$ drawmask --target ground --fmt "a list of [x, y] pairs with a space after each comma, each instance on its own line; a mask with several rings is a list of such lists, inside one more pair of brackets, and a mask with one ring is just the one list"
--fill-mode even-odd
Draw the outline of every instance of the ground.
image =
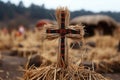
[[[25, 66], [27, 62], [27, 59], [22, 57], [14, 56], [9, 55], [12, 53], [8, 51], [6, 51], [8, 52], [4, 51], [2, 52], [3, 56], [0, 66], [0, 80], [18, 80], [22, 77], [23, 77], [24, 72], [23, 69]], [[101, 75], [112, 78], [112, 80], [120, 80], [120, 73], [104, 73]]]
[[3, 56], [0, 67], [0, 75], [1, 79], [0, 80], [18, 80], [20, 76], [21, 77], [22, 77], [24, 72], [23, 71], [22, 69], [25, 65], [27, 61], [25, 58], [15, 56], [11, 56], [7, 54], [6, 56], [6, 53], [3, 53]]

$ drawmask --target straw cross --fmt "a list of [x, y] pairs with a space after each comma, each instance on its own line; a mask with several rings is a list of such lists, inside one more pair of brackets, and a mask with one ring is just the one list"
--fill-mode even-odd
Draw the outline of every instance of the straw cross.
[[59, 66], [62, 67], [66, 67], [68, 64], [69, 63], [65, 61], [67, 61], [65, 57], [66, 51], [66, 35], [69, 34], [80, 34], [80, 30], [75, 30], [67, 28], [66, 30], [66, 28], [65, 24], [66, 26], [65, 22], [66, 20], [65, 19], [67, 15], [66, 14], [64, 10], [61, 10], [59, 16], [60, 14], [60, 26], [61, 24], [60, 29], [48, 29], [47, 28], [46, 33], [53, 34], [59, 34], [60, 35], [60, 39], [59, 52], [59, 56], [60, 62]]

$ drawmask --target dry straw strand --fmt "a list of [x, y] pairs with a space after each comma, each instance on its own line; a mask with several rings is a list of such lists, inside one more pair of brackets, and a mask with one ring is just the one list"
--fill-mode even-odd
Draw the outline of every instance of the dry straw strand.
[[[72, 63], [71, 63], [67, 66], [69, 67], [64, 68], [56, 66], [56, 64], [55, 64], [48, 66], [44, 67], [34, 68], [33, 69], [31, 68], [27, 70], [26, 71], [24, 75], [23, 80], [111, 80], [109, 79], [108, 79], [102, 76], [102, 75], [90, 70], [91, 69], [85, 69], [84, 66], [80, 66], [72, 65]], [[66, 14], [69, 16], [66, 18], [66, 26], [68, 26], [69, 22], [68, 23], [69, 17], [70, 16], [68, 10], [69, 9], [62, 7], [64, 8], [59, 7], [61, 8], [57, 8], [56, 13], [56, 17], [58, 24], [58, 26], [61, 26], [61, 19], [60, 21], [61, 17], [60, 15], [59, 15], [61, 11], [62, 10], [66, 10]], [[83, 33], [79, 35], [79, 39], [80, 41], [83, 37], [84, 33], [83, 27], [79, 26], [78, 26], [75, 28], [79, 28]], [[58, 64], [60, 59], [60, 56], [59, 58], [60, 54], [58, 54]], [[66, 55], [67, 57], [69, 56], [67, 55]], [[72, 26], [74, 27], [76, 26]]]

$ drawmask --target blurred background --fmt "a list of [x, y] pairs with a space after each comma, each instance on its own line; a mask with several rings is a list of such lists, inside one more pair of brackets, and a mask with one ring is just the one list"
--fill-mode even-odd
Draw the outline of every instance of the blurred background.
[[[70, 25], [81, 25], [85, 26], [84, 31], [85, 31], [84, 38], [86, 39], [78, 40], [74, 40], [68, 39], [68, 51], [71, 59], [73, 63], [79, 66], [83, 65], [88, 67], [93, 68], [93, 63], [94, 65], [95, 71], [101, 73], [105, 76], [112, 78], [114, 80], [119, 80], [120, 72], [120, 0], [0, 0], [0, 80], [18, 80], [18, 76], [20, 79], [24, 74], [23, 69], [26, 69], [25, 66], [29, 60], [28, 66], [29, 66], [33, 65], [37, 67], [41, 66], [41, 64], [44, 64], [49, 65], [53, 63], [56, 63], [57, 59], [58, 47], [58, 37], [54, 40], [45, 40], [45, 36], [46, 36], [44, 27], [55, 26], [57, 26], [57, 24], [55, 16], [55, 12], [56, 8], [61, 6], [63, 7], [67, 7], [70, 11]], [[22, 70], [20, 70], [21, 68], [22, 66]], [[31, 58], [28, 57], [31, 56]]]
[[119, 5], [120, 1], [116, 1], [112, 0], [111, 1], [105, 0], [107, 1], [102, 0], [98, 1], [94, 0], [77, 0], [79, 1], [67, 0], [64, 1], [60, 0], [52, 0], [54, 1], [46, 0], [0, 0], [0, 27], [16, 28], [17, 27], [20, 25], [24, 25], [26, 27], [33, 27], [36, 23], [38, 20], [42, 19], [46, 19], [55, 20], [54, 11], [57, 7], [61, 6], [65, 6], [68, 7], [71, 12], [71, 20], [76, 17], [80, 16], [89, 15], [106, 15], [114, 19], [115, 21], [120, 22], [120, 15], [119, 17], [120, 11], [120, 7]]

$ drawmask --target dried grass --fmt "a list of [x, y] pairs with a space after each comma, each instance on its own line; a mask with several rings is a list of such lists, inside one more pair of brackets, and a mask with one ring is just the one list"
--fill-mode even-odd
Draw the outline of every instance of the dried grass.
[[2, 57], [3, 59], [1, 52], [0, 53], [0, 67], [2, 63]]
[[96, 71], [105, 72], [114, 72], [115, 70], [115, 66], [118, 70], [119, 69], [118, 66], [119, 65], [120, 65], [118, 57], [120, 58], [119, 54], [120, 55], [115, 47], [118, 45], [119, 40], [111, 36], [102, 36], [96, 35], [98, 36], [95, 36], [91, 38], [87, 38], [86, 41], [87, 42], [91, 42], [89, 41], [94, 42], [95, 42], [96, 46], [97, 47], [91, 48], [87, 48], [89, 49], [87, 53], [87, 55], [88, 56], [84, 57], [85, 62], [86, 61], [92, 62], [96, 64]]
[[[109, 79], [108, 79], [102, 76], [102, 75], [90, 70], [88, 66], [88, 69], [84, 68], [84, 66], [71, 65], [73, 64], [69, 62], [68, 55], [65, 55], [65, 57], [68, 61], [68, 64], [66, 60], [65, 62], [65, 66], [67, 63], [67, 65], [68, 66], [64, 67], [59, 66], [60, 62], [60, 54], [61, 53], [57, 54], [57, 64], [48, 66], [41, 67], [37, 68], [32, 66], [32, 67], [26, 70], [24, 76], [22, 80], [111, 80]], [[83, 39], [84, 32], [83, 28], [85, 27], [77, 26], [72, 26], [74, 27], [73, 29], [75, 28], [80, 29], [81, 34], [80, 34], [77, 36], [75, 36], [68, 35], [68, 37], [70, 36], [70, 38], [75, 39], [77, 41], [82, 41]], [[60, 16], [57, 14], [60, 14], [60, 11], [64, 9], [66, 10], [66, 14], [70, 15], [68, 14], [68, 10], [65, 9], [67, 8], [61, 8], [56, 10], [57, 12], [56, 11], [58, 23], [59, 27], [60, 25]], [[65, 22], [67, 22], [66, 24], [67, 26], [68, 21]], [[66, 19], [68, 19], [67, 16]]]
[[33, 69], [31, 68], [27, 70], [26, 71], [26, 72], [22, 80], [112, 80], [107, 78], [106, 78], [102, 76], [102, 75], [88, 69], [86, 69], [82, 66], [80, 67], [73, 65], [71, 65], [66, 68], [59, 68], [54, 65], [51, 65], [51, 66], [36, 68]]

